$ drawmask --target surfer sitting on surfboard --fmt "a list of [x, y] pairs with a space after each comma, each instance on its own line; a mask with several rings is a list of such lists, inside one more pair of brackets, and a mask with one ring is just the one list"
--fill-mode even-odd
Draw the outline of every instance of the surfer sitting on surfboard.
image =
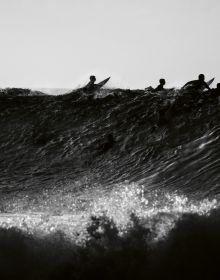
[[95, 85], [96, 77], [93, 75], [91, 75], [90, 78], [90, 82], [83, 88], [84, 92], [88, 93], [92, 93], [97, 90], [99, 90], [109, 81], [110, 77], [106, 78], [106, 79], [96, 84]]
[[210, 89], [209, 85], [205, 82], [205, 78], [204, 74], [200, 74], [198, 77], [198, 80], [195, 80], [187, 82], [182, 88], [182, 89], [193, 90], [200, 90], [207, 89], [211, 90]]
[[88, 92], [92, 92], [94, 90], [95, 90], [96, 83], [95, 85], [96, 77], [93, 75], [91, 75], [90, 78], [90, 82], [85, 86], [84, 90]]

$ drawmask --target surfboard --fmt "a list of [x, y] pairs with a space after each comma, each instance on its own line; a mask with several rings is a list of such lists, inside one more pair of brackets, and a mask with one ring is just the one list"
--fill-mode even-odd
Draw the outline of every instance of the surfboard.
[[210, 86], [213, 82], [215, 79], [216, 78], [213, 78], [206, 83]]
[[96, 90], [97, 89], [100, 89], [102, 87], [108, 82], [111, 77], [109, 77], [104, 80], [95, 85]]
[[[212, 78], [212, 79], [206, 82], [209, 87], [213, 82], [215, 78]], [[203, 91], [207, 88], [204, 87], [200, 90]]]

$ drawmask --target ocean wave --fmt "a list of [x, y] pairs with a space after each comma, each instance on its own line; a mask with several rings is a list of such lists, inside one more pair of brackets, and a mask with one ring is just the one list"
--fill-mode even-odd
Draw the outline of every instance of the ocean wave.
[[[160, 95], [140, 90], [105, 89], [89, 97], [78, 91], [58, 96], [29, 96], [21, 90], [18, 94], [6, 94], [0, 96], [0, 116], [1, 120], [0, 139], [0, 195], [0, 279], [82, 279], [161, 279], [165, 277], [172, 279], [212, 279], [218, 268], [219, 234], [219, 160], [220, 156], [219, 141], [220, 135], [218, 101], [217, 96], [196, 94], [181, 95], [179, 91], [171, 91]], [[114, 138], [110, 146], [107, 142], [109, 134]]]
[[1, 279], [104, 279], [164, 279], [164, 277], [171, 279], [194, 279], [198, 277], [201, 279], [215, 279], [215, 275], [218, 275], [220, 240], [219, 209], [211, 212], [209, 216], [194, 214], [185, 214], [175, 225], [166, 238], [154, 243], [151, 242], [151, 230], [145, 227], [135, 215], [131, 215], [132, 224], [122, 236], [117, 227], [113, 221], [105, 217], [99, 218], [93, 216], [90, 223], [87, 228], [89, 239], [82, 245], [77, 245], [71, 242], [63, 232], [58, 231], [46, 237], [37, 237], [23, 232], [15, 228], [9, 229], [0, 229], [0, 244], [1, 254], [0, 273]]
[[[203, 193], [208, 196], [210, 192], [217, 193], [219, 177], [218, 166], [219, 151], [218, 147], [219, 135], [219, 113], [217, 99], [213, 97], [198, 98], [198, 96], [186, 97], [168, 95], [167, 99], [141, 91], [119, 90], [104, 90], [102, 98], [93, 99], [82, 97], [78, 92], [61, 96], [46, 96], [0, 97], [0, 114], [1, 120], [0, 143], [1, 160], [0, 165], [2, 173], [0, 180], [1, 192], [6, 193], [17, 191], [41, 190], [47, 188], [58, 188], [66, 180], [74, 182], [86, 177], [104, 185], [126, 181], [147, 183], [149, 177], [154, 177], [155, 186], [171, 189], [184, 189], [189, 192]], [[106, 152], [100, 150], [108, 134], [113, 134], [116, 144]], [[203, 184], [198, 183], [202, 180]]]

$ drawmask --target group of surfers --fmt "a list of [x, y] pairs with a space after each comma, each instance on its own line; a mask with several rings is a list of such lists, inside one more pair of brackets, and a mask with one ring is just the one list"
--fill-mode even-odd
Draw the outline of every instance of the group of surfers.
[[[205, 81], [205, 75], [203, 74], [199, 74], [198, 79], [187, 82], [181, 89], [183, 90], [187, 90], [202, 91], [205, 89], [209, 90], [208, 91], [220, 94], [220, 83], [217, 83], [217, 87], [213, 89], [211, 89], [207, 83]], [[88, 84], [86, 85], [84, 89], [88, 92], [91, 92], [95, 90], [96, 86], [95, 81], [96, 83], [96, 78], [93, 74], [91, 77], [90, 75], [90, 80]], [[159, 85], [154, 89], [151, 87], [148, 88], [153, 92], [157, 92], [161, 91], [166, 90], [164, 87], [166, 83], [165, 79], [161, 78], [159, 81]]]
[[[198, 79], [187, 82], [181, 89], [183, 90], [187, 90], [202, 91], [205, 89], [209, 90], [207, 91], [212, 91], [218, 93], [216, 92], [220, 93], [220, 83], [217, 83], [217, 87], [213, 89], [211, 89], [207, 83], [205, 81], [205, 75], [203, 74], [199, 74]], [[166, 83], [165, 79], [160, 79], [159, 81], [159, 85], [152, 91], [156, 92], [164, 90], [164, 86]]]
[[[187, 82], [181, 89], [184, 90], [202, 91], [207, 88], [207, 92], [213, 93], [217, 95], [218, 96], [220, 96], [220, 83], [217, 83], [217, 87], [212, 89], [209, 86], [205, 81], [205, 75], [201, 73], [198, 77], [198, 79]], [[109, 150], [114, 146], [116, 142], [114, 138], [113, 134], [108, 134], [106, 137], [104, 144], [103, 144], [99, 147], [96, 155], [100, 155], [107, 152]], [[168, 111], [170, 114], [170, 109], [172, 109], [172, 107], [169, 103], [168, 106], [159, 111], [159, 124], [160, 124], [167, 121], [168, 120], [167, 115]], [[90, 75], [90, 81], [86, 86], [85, 88], [87, 92], [91, 92], [95, 90], [96, 86], [95, 81], [96, 83], [96, 77], [92, 75], [91, 77]], [[149, 89], [153, 92], [159, 92], [165, 90], [164, 86], [166, 83], [165, 79], [159, 79], [159, 84], [155, 89], [151, 88]]]

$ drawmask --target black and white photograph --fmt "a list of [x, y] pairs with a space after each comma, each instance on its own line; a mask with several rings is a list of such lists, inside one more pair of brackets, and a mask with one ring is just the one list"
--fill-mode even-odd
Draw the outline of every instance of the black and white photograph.
[[220, 27], [220, 0], [0, 0], [0, 231], [0, 280], [198, 280], [219, 280], [220, 248]]

